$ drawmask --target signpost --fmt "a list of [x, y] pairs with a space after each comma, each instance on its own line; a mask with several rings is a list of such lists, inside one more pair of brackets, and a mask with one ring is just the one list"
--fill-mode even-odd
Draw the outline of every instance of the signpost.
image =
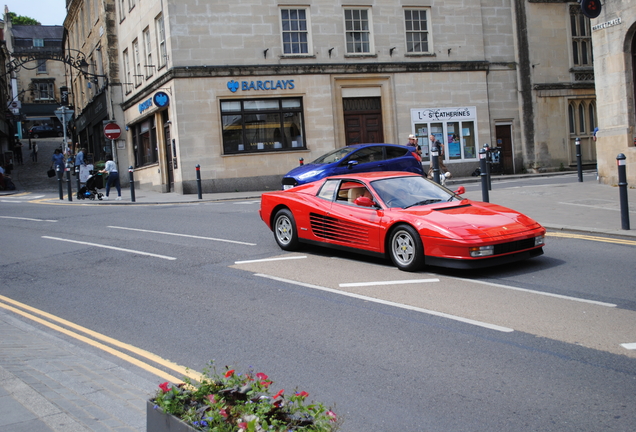
[[67, 126], [66, 128], [68, 122], [72, 117], [74, 113], [74, 110], [70, 110], [65, 106], [55, 109], [55, 115], [63, 125], [64, 139], [64, 144], [63, 149], [65, 156], [68, 148], [67, 135]]
[[107, 123], [104, 127], [104, 133], [106, 137], [111, 140], [111, 153], [113, 157], [113, 162], [118, 163], [116, 155], [115, 142], [120, 136], [121, 134], [121, 128], [114, 122], [110, 122], [112, 123]]

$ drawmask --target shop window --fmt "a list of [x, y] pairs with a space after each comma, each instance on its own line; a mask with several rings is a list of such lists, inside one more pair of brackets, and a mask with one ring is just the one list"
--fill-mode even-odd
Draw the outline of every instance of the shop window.
[[273, 99], [226, 100], [221, 102], [221, 111], [224, 154], [278, 151], [305, 148], [303, 110], [301, 98], [289, 98]]
[[373, 52], [371, 29], [372, 27], [371, 18], [369, 9], [344, 9], [345, 28], [346, 48], [346, 54], [369, 54]]
[[[478, 159], [478, 146], [476, 128], [476, 107], [461, 108], [412, 109], [411, 112], [414, 131], [422, 150], [422, 161], [430, 161], [431, 142], [429, 137], [433, 135], [444, 147], [444, 161], [457, 161]], [[443, 119], [448, 119], [448, 121], [439, 121]]]
[[407, 53], [417, 54], [430, 52], [429, 45], [429, 26], [428, 9], [408, 9], [404, 11], [405, 15], [406, 41]]
[[156, 128], [154, 118], [154, 116], [142, 122], [131, 126], [133, 142], [133, 147], [135, 158], [135, 167], [141, 167], [147, 165], [158, 163], [158, 156]]
[[311, 52], [308, 13], [307, 9], [286, 9], [281, 9], [281, 22], [283, 49], [284, 55], [295, 55], [302, 54], [306, 55]]

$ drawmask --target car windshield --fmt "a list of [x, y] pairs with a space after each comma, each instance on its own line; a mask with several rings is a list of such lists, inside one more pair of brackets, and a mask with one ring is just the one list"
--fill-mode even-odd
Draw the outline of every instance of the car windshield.
[[371, 184], [382, 200], [389, 207], [398, 207], [407, 208], [420, 205], [426, 205], [439, 202], [446, 202], [454, 200], [461, 200], [454, 193], [432, 181], [420, 176], [408, 176], [406, 177], [397, 177], [373, 181]]
[[328, 164], [333, 163], [339, 161], [351, 153], [358, 149], [357, 148], [347, 147], [337, 149], [326, 154], [320, 157], [312, 162], [314, 164]]

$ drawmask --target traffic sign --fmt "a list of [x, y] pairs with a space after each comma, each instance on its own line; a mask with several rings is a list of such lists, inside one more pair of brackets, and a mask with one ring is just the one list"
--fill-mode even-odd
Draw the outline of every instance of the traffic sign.
[[61, 107], [56, 109], [55, 112], [56, 117], [58, 118], [61, 123], [65, 124], [69, 122], [69, 121], [72, 117], [74, 113], [74, 110], [71, 110], [64, 106]]
[[115, 140], [119, 138], [121, 134], [121, 128], [115, 123], [108, 123], [104, 128], [104, 133], [107, 138], [113, 140]]

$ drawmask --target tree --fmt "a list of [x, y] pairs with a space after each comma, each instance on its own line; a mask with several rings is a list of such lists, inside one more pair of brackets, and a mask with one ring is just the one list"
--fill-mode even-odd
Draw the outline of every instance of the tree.
[[18, 15], [13, 12], [9, 12], [8, 14], [11, 22], [15, 25], [40, 25], [42, 24], [38, 21], [32, 18]]

